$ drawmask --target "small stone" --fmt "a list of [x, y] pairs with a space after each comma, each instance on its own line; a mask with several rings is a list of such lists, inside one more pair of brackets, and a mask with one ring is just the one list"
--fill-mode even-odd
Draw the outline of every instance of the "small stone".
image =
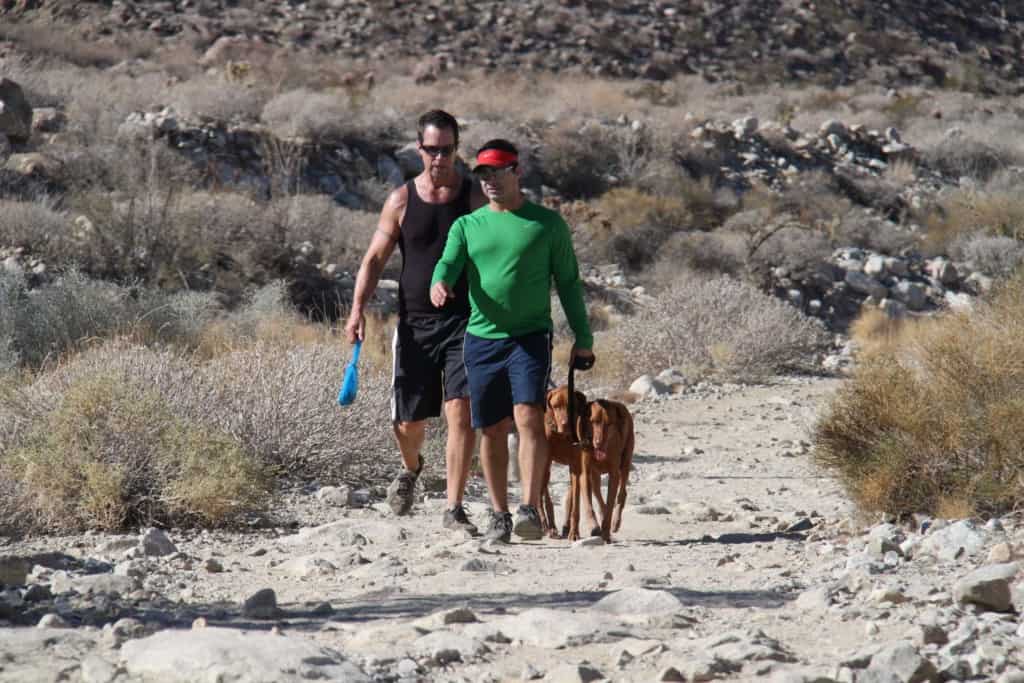
[[164, 531], [154, 528], [149, 528], [143, 534], [139, 543], [139, 548], [142, 554], [146, 556], [165, 556], [173, 554], [177, 552], [177, 548]]
[[37, 625], [38, 628], [49, 628], [58, 629], [69, 628], [70, 624], [58, 614], [51, 613], [43, 616], [40, 620]]
[[214, 558], [209, 558], [205, 560], [203, 566], [206, 571], [210, 573], [222, 573], [224, 569], [223, 565], [219, 561]]
[[242, 613], [246, 617], [256, 619], [274, 619], [279, 617], [283, 612], [277, 607], [276, 594], [273, 589], [265, 588], [256, 592], [244, 601]]
[[685, 676], [676, 668], [670, 666], [661, 672], [657, 681], [668, 682], [685, 682], [686, 680]]
[[208, 620], [204, 617], [200, 616], [193, 620], [191, 627], [194, 630], [204, 629], [208, 627]]

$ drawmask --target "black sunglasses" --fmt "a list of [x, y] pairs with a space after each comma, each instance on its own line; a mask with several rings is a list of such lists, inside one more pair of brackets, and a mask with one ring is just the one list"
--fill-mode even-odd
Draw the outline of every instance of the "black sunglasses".
[[478, 168], [472, 172], [474, 177], [479, 180], [484, 181], [488, 180], [500, 174], [511, 171], [516, 168], [516, 164], [512, 164], [507, 166], [501, 167], [483, 166]]
[[452, 155], [457, 147], [453, 144], [438, 146], [429, 146], [420, 144], [420, 149], [426, 154], [431, 157], [447, 157]]

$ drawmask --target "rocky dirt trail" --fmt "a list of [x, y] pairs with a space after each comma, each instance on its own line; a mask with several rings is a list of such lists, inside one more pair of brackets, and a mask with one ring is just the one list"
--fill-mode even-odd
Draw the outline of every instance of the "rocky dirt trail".
[[[696, 386], [679, 395], [634, 404], [639, 442], [622, 529], [613, 542], [549, 540], [496, 545], [441, 529], [442, 494], [427, 493], [411, 517], [396, 518], [378, 498], [361, 505], [330, 505], [331, 493], [296, 495], [281, 513], [299, 524], [241, 533], [169, 531], [119, 537], [94, 535], [26, 540], [0, 547], [0, 619], [0, 681], [59, 680], [110, 681], [281, 681], [313, 679], [403, 681], [623, 681], [742, 680], [825, 681], [1024, 680], [1020, 672], [1024, 630], [1013, 607], [1022, 604], [1014, 562], [1024, 534], [1015, 517], [977, 525], [967, 521], [917, 520], [913, 526], [861, 525], [837, 483], [811, 465], [808, 431], [840, 380], [782, 379], [768, 385]], [[482, 527], [487, 506], [482, 480], [472, 481], [468, 504], [470, 515]], [[565, 492], [565, 472], [556, 472], [555, 500]]]

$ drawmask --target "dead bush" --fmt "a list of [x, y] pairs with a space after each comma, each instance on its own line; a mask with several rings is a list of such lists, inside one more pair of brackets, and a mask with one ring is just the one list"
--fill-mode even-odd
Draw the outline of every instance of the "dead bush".
[[640, 274], [641, 282], [651, 288], [657, 288], [661, 283], [670, 282], [686, 271], [701, 273], [709, 277], [719, 275], [742, 276], [746, 265], [746, 246], [744, 238], [737, 233], [725, 230], [710, 232], [684, 232], [672, 234], [660, 247], [655, 262]]
[[592, 126], [581, 128], [573, 128], [568, 125], [559, 125], [543, 132], [540, 156], [541, 173], [545, 183], [557, 189], [567, 198], [586, 198], [600, 196], [609, 186], [608, 175], [614, 172], [618, 162], [612, 149], [606, 144], [605, 134], [600, 127]]
[[315, 92], [303, 89], [285, 92], [269, 100], [263, 108], [261, 119], [277, 137], [286, 139], [291, 138], [304, 138], [316, 141], [339, 141], [346, 135], [358, 129], [354, 124], [353, 104], [348, 93], [342, 90]]
[[190, 119], [205, 118], [223, 122], [256, 122], [271, 96], [267, 89], [250, 82], [239, 82], [222, 78], [210, 79], [201, 77], [191, 79], [175, 85], [166, 93], [166, 103], [172, 106], [176, 112]]
[[66, 249], [65, 242], [68, 236], [68, 217], [53, 208], [53, 200], [45, 199], [38, 201], [17, 201], [0, 199], [0, 244], [9, 247], [20, 247], [45, 256], [52, 250], [61, 251]]
[[626, 354], [624, 365], [635, 375], [658, 372], [670, 366], [691, 374], [751, 378], [789, 371], [807, 371], [815, 367], [815, 354], [822, 349], [827, 337], [819, 322], [802, 316], [796, 309], [762, 292], [751, 284], [725, 276], [710, 278], [687, 272], [679, 277], [657, 296], [657, 302], [609, 332], [619, 339]]
[[270, 482], [261, 466], [245, 454], [233, 438], [177, 416], [155, 389], [101, 372], [80, 377], [63, 392], [52, 410], [39, 415], [21, 443], [6, 447], [0, 458], [1, 476], [13, 481], [17, 497], [34, 512], [36, 528], [59, 531], [81, 531], [87, 529], [118, 530], [155, 523], [220, 525], [262, 505]]
[[153, 53], [157, 42], [154, 36], [144, 33], [114, 32], [111, 37], [98, 40], [82, 37], [78, 32], [53, 25], [23, 23], [0, 26], [0, 38], [14, 42], [23, 50], [29, 54], [53, 57], [75, 65], [107, 68], [125, 60], [145, 58]]
[[682, 199], [677, 197], [661, 197], [647, 194], [631, 188], [616, 188], [602, 195], [595, 205], [599, 218], [586, 224], [587, 252], [591, 258], [602, 261], [622, 263], [631, 270], [638, 270], [652, 261], [657, 255], [660, 246], [672, 233], [688, 229], [693, 218]]
[[946, 137], [937, 144], [922, 150], [922, 158], [925, 164], [955, 178], [966, 177], [985, 182], [998, 172], [1012, 165], [1020, 165], [1023, 160], [1018, 154], [1006, 148], [997, 147], [978, 140], [961, 136]]
[[974, 234], [964, 236], [954, 241], [950, 248], [950, 255], [955, 259], [967, 262], [972, 269], [993, 277], [1001, 278], [1010, 276], [1024, 264], [1024, 242], [1012, 237]]
[[967, 188], [950, 192], [943, 196], [927, 215], [925, 219], [926, 232], [925, 246], [936, 253], [947, 252], [953, 244], [967, 240], [976, 235], [983, 235], [1009, 237], [1018, 240], [1024, 238], [1024, 200], [1017, 191], [990, 191], [979, 189]]
[[1024, 399], [1024, 284], [1019, 278], [1010, 282], [989, 303], [979, 304], [973, 313], [949, 314], [937, 320], [903, 325], [890, 344], [880, 344], [862, 355], [853, 378], [842, 387], [814, 431], [816, 461], [837, 474], [854, 500], [865, 510], [901, 514], [917, 512], [940, 514], [954, 508], [970, 514], [995, 515], [1018, 508], [1024, 500]]

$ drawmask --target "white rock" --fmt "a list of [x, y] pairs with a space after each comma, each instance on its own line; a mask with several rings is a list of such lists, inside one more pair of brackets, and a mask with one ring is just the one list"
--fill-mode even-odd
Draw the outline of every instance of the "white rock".
[[220, 628], [207, 628], [198, 630], [166, 630], [145, 638], [126, 642], [121, 649], [122, 663], [130, 676], [163, 681], [245, 681], [255, 683], [296, 683], [313, 679], [348, 681], [355, 683], [368, 683], [371, 679], [339, 653], [305, 638]]
[[316, 494], [317, 499], [325, 504], [337, 507], [348, 507], [352, 505], [353, 501], [353, 492], [351, 488], [347, 486], [335, 487], [337, 486], [327, 486], [319, 489]]
[[632, 382], [629, 388], [629, 391], [642, 397], [659, 396], [668, 393], [669, 389], [664, 384], [648, 375], [643, 375]]

